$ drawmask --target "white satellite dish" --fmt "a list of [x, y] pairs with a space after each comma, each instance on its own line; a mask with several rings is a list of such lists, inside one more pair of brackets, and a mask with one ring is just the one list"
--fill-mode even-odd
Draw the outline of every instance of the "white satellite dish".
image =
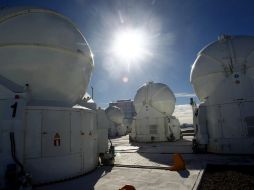
[[0, 76], [6, 78], [20, 86], [29, 85], [31, 97], [29, 105], [45, 105], [72, 106], [79, 102], [85, 94], [90, 78], [93, 67], [93, 59], [88, 45], [84, 37], [71, 21], [67, 18], [53, 11], [38, 9], [24, 9], [17, 11], [7, 11], [5, 15], [0, 18], [0, 55], [1, 59], [0, 66]]

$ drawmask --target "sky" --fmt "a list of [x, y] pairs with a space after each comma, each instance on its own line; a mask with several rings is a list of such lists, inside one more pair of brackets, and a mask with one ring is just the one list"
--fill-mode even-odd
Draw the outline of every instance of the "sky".
[[[254, 35], [254, 1], [248, 0], [164, 0], [102, 0], [98, 1], [94, 0], [0, 0], [0, 8], [19, 6], [28, 6], [52, 9], [70, 18], [82, 32], [90, 46], [93, 53], [95, 66], [87, 93], [91, 94], [91, 86], [94, 90], [94, 99], [98, 106], [107, 107], [108, 103], [114, 101], [122, 99], [134, 99], [137, 89], [141, 87], [145, 82], [152, 81], [167, 84], [175, 94], [176, 98], [176, 115], [180, 114], [184, 121], [191, 121], [191, 108], [189, 105], [189, 98], [193, 97], [198, 100], [189, 81], [191, 67], [199, 51], [208, 44], [216, 40], [221, 34], [238, 35]], [[137, 57], [130, 58], [118, 56], [114, 50], [117, 37], [125, 31], [138, 31], [143, 38], [142, 45], [142, 49]], [[131, 47], [135, 48], [139, 40], [135, 39], [128, 42]]]

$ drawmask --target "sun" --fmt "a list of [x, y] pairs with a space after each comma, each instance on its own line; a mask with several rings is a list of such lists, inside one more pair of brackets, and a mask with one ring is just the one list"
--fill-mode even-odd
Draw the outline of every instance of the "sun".
[[144, 57], [146, 53], [146, 37], [145, 33], [139, 30], [132, 30], [128, 29], [130, 30], [126, 30], [118, 32], [115, 36], [113, 43], [113, 48], [112, 48], [114, 55], [123, 60], [124, 61], [131, 61], [138, 60], [144, 58]]

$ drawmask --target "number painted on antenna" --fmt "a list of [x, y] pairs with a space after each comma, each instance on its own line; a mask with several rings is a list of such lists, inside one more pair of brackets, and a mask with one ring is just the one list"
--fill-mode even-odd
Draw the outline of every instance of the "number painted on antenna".
[[13, 118], [17, 117], [16, 116], [17, 108], [18, 103], [16, 101], [13, 105], [11, 105], [12, 110], [13, 108], [12, 117]]

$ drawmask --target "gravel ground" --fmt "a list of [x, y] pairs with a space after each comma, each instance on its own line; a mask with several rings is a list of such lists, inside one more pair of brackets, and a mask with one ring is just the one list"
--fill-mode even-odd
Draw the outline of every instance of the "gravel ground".
[[245, 166], [247, 165], [242, 166], [238, 165], [239, 166], [213, 165], [208, 165], [202, 179], [198, 189], [201, 190], [250, 190], [254, 190], [254, 166]]

